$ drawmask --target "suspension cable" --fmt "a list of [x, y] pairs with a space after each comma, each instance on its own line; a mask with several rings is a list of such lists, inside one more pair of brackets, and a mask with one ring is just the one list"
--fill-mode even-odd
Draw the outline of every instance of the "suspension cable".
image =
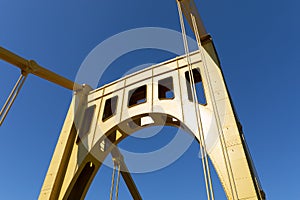
[[[208, 179], [210, 191], [212, 199], [214, 199], [214, 194], [212, 182], [210, 174], [210, 170], [208, 158], [207, 154], [205, 141], [204, 136], [204, 134], [202, 134], [203, 139], [205, 147], [204, 145], [204, 147], [206, 152], [204, 153], [206, 153], [205, 160], [207, 164], [206, 163], [207, 170], [208, 175], [209, 173]], [[192, 23], [192, 27], [193, 27], [196, 38], [197, 41], [200, 41], [200, 42], [196, 42], [198, 43], [198, 46], [201, 52], [201, 44], [200, 36], [198, 30], [194, 15], [191, 13], [190, 12]], [[199, 112], [199, 117], [201, 121], [200, 111]], [[197, 99], [197, 95], [195, 95], [196, 97]], [[203, 133], [203, 128], [202, 131]], [[195, 92], [196, 94], [196, 91]], [[199, 108], [198, 109], [199, 111]]]
[[194, 83], [194, 79], [192, 69], [191, 60], [189, 52], [188, 44], [186, 35], [181, 6], [179, 1], [177, 1], [179, 15], [182, 34], [186, 56], [187, 61], [189, 69], [190, 82], [190, 86], [192, 90], [192, 100], [193, 100], [196, 113], [197, 123], [199, 135], [200, 143], [200, 148], [202, 161], [204, 176], [206, 188], [207, 198], [208, 200], [212, 199], [213, 200], [214, 198], [214, 194], [211, 182], [211, 178], [210, 174], [209, 165], [207, 157], [206, 147], [203, 133], [203, 129], [201, 119], [199, 107], [197, 104], [198, 100], [197, 99], [196, 91]]
[[216, 102], [215, 97], [213, 92], [210, 78], [208, 74], [209, 74], [206, 59], [203, 52], [201, 41], [198, 31], [195, 19], [195, 18], [191, 13], [191, 17], [193, 26], [197, 41], [201, 56], [203, 59], [203, 63], [205, 75], [206, 81], [207, 79], [207, 84], [209, 88], [210, 95], [212, 100], [212, 104], [215, 115], [215, 118], [217, 122], [218, 133], [220, 137], [222, 152], [225, 163], [228, 178], [229, 178], [230, 189], [233, 197], [233, 199], [237, 198], [237, 192], [236, 187], [234, 183], [233, 173], [230, 161], [229, 160], [229, 156], [226, 147], [225, 139], [223, 131], [221, 127], [221, 122], [219, 118]]
[[2, 108], [0, 112], [0, 125], [2, 124], [6, 117], [11, 107], [20, 91], [26, 79], [28, 74], [24, 72], [24, 73], [22, 72], [14, 87], [11, 92], [5, 103]]
[[[114, 164], [112, 175], [112, 179], [110, 193], [110, 198], [108, 199], [112, 200], [113, 199], [113, 195], [114, 189], [115, 187], [115, 200], [118, 200], [119, 188], [120, 177], [121, 165], [119, 159], [120, 158], [114, 158], [112, 159], [113, 161], [113, 166]], [[116, 187], [115, 184], [115, 180], [116, 170], [118, 170], [117, 174]]]
[[112, 179], [110, 193], [110, 198], [108, 199], [112, 200], [113, 196], [114, 184], [115, 174], [116, 168], [116, 164], [114, 160], [114, 157], [113, 159], [113, 166], [114, 164], [112, 175]]
[[116, 185], [115, 198], [117, 200], [118, 200], [119, 188], [120, 174], [120, 161], [119, 160], [117, 161], [118, 167], [117, 181]]

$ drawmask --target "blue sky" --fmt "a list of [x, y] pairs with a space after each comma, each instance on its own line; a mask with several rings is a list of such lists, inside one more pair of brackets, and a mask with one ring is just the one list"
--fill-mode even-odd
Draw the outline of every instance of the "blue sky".
[[[300, 175], [298, 168], [300, 161], [298, 154], [300, 137], [299, 124], [300, 81], [299, 77], [300, 49], [299, 2], [290, 0], [282, 1], [245, 1], [197, 0], [197, 4], [208, 32], [213, 36], [221, 61], [223, 70], [238, 114], [244, 128], [245, 136], [264, 189], [269, 200], [298, 199], [300, 195], [298, 187]], [[109, 37], [122, 31], [140, 27], [163, 27], [180, 31], [178, 15], [175, 0], [158, 1], [146, 1], [142, 0], [122, 1], [79, 0], [74, 1], [0, 0], [0, 45], [26, 58], [35, 60], [43, 66], [73, 80], [83, 60], [94, 47]], [[0, 199], [36, 199], [38, 195], [70, 101], [72, 92], [34, 76], [30, 74], [24, 86], [5, 122], [0, 128], [0, 150], [1, 154], [0, 177]], [[202, 173], [197, 144], [193, 143], [186, 153], [171, 166], [153, 173], [133, 175], [144, 198], [145, 199], [205, 199]], [[111, 173], [111, 169], [104, 167], [99, 171], [86, 199], [108, 199]], [[5, 100], [19, 74], [18, 70], [0, 60], [0, 104]], [[149, 62], [158, 62], [171, 58], [168, 54], [164, 56], [157, 52], [148, 53], [134, 54], [134, 65]], [[213, 174], [218, 199], [225, 199], [219, 184]], [[128, 192], [121, 182], [120, 199], [130, 199]], [[130, 65], [130, 58], [116, 63], [120, 66], [111, 66], [127, 69]], [[141, 141], [139, 149], [146, 145], [158, 145], [158, 138], [148, 141]], [[121, 145], [130, 147], [136, 140], [130, 138]], [[116, 73], [112, 73], [108, 80], [120, 76]], [[168, 128], [166, 132], [177, 132], [175, 128]]]

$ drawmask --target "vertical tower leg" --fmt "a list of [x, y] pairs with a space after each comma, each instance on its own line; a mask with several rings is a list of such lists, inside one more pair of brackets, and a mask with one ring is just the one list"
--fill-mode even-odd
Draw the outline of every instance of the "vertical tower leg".
[[74, 146], [77, 133], [76, 128], [74, 122], [74, 113], [75, 105], [74, 107], [75, 98], [73, 98], [65, 121], [60, 135], [57, 144], [47, 173], [40, 193], [39, 200], [58, 199], [65, 177], [68, 166], [74, 164], [70, 159], [72, 151]]

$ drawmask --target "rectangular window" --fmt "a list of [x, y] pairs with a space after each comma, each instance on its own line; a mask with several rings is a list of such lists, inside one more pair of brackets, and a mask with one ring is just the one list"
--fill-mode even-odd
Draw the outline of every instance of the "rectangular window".
[[113, 96], [115, 97], [110, 98], [105, 101], [104, 111], [103, 112], [102, 121], [106, 121], [106, 120], [114, 115], [115, 115], [116, 111], [117, 105], [118, 96]]
[[[199, 69], [194, 69], [193, 68], [192, 73], [194, 79], [194, 83], [196, 91], [196, 94], [198, 101], [199, 104], [206, 105], [206, 99], [203, 84], [201, 76]], [[186, 71], [185, 74], [187, 88], [188, 94], [188, 98], [191, 102], [193, 98], [192, 95], [192, 89], [190, 83], [190, 76], [189, 71]]]
[[146, 85], [142, 85], [144, 86], [141, 86], [137, 88], [133, 89], [129, 91], [129, 95], [128, 98], [129, 98], [128, 103], [128, 107], [134, 106], [139, 104], [144, 103], [147, 101], [146, 97], [147, 89]]
[[79, 136], [81, 138], [82, 138], [89, 133], [91, 125], [91, 123], [93, 119], [94, 113], [96, 106], [94, 105], [92, 106], [91, 106], [87, 108], [86, 109], [84, 115], [83, 121], [80, 129]]
[[172, 99], [176, 96], [174, 96], [173, 85], [173, 78], [171, 77], [169, 77], [158, 81], [158, 97], [160, 100], [167, 99]]

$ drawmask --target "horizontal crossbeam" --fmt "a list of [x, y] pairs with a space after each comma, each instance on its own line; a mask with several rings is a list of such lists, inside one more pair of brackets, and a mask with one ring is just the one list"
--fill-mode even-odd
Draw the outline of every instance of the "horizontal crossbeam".
[[6, 49], [0, 46], [0, 59], [1, 59], [21, 69], [22, 73], [28, 74], [29, 73], [33, 74], [39, 77], [61, 86], [67, 89], [72, 90], [76, 90], [82, 87], [78, 84], [72, 81], [53, 72], [47, 69], [42, 67], [33, 60], [27, 60], [18, 55], [17, 55]]

